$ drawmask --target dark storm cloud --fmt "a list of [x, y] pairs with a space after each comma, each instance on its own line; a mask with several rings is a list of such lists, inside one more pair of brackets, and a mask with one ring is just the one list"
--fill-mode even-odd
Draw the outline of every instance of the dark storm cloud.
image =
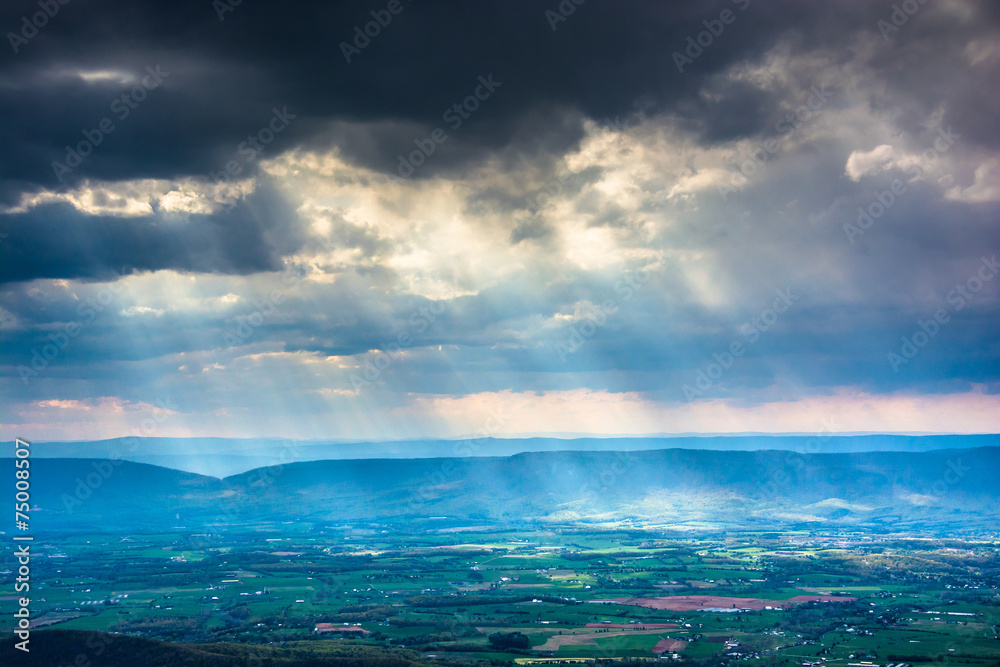
[[[783, 91], [767, 92], [739, 83], [709, 100], [700, 94], [712, 77], [735, 62], [756, 57], [784, 39], [795, 52], [842, 46], [856, 34], [876, 34], [876, 21], [890, 10], [874, 3], [720, 2], [697, 3], [585, 3], [553, 30], [545, 16], [546, 3], [408, 3], [348, 65], [340, 47], [382, 4], [306, 3], [291, 5], [242, 3], [220, 21], [211, 2], [66, 5], [28, 44], [4, 55], [0, 177], [7, 181], [7, 200], [19, 189], [59, 186], [51, 164], [109, 113], [110, 103], [136, 85], [109, 80], [85, 82], [71, 72], [113, 70], [141, 76], [145, 67], [159, 65], [170, 74], [68, 180], [84, 177], [108, 179], [202, 175], [218, 170], [240, 142], [265, 124], [272, 108], [286, 105], [298, 118], [269, 149], [272, 153], [310, 140], [335, 143], [361, 164], [387, 170], [435, 126], [449, 130], [449, 140], [416, 178], [481, 157], [482, 151], [515, 144], [519, 150], [562, 152], [581, 136], [574, 110], [595, 119], [639, 111], [674, 114], [709, 142], [766, 132]], [[893, 85], [929, 104], [927, 79], [907, 80], [904, 73], [937, 59], [934, 81], [948, 87], [948, 70], [965, 41], [941, 39], [961, 29], [964, 39], [996, 30], [996, 8], [972, 8], [979, 15], [971, 26], [929, 5], [872, 58], [887, 71], [904, 74]], [[503, 83], [457, 130], [448, 129], [442, 113], [475, 92], [479, 75], [491, 75]], [[681, 74], [672, 56], [728, 9], [736, 17]], [[23, 16], [37, 9], [34, 2], [4, 3], [0, 25], [14, 30]], [[338, 132], [330, 121], [387, 123], [364, 137]], [[956, 91], [970, 99], [996, 99], [987, 85]], [[983, 116], [983, 140], [993, 141]]]
[[[8, 235], [0, 246], [0, 282], [14, 282], [45, 278], [105, 280], [136, 271], [174, 270], [187, 272], [247, 274], [281, 269], [281, 256], [300, 248], [303, 236], [297, 214], [282, 201], [280, 195], [265, 187], [214, 214], [181, 216], [156, 212], [150, 216], [132, 217], [88, 215], [67, 204], [44, 204], [23, 213], [0, 216], [0, 224]], [[346, 229], [338, 240], [348, 244], [359, 234]]]
[[[641, 392], [666, 401], [685, 400], [684, 389], [736, 340], [748, 348], [699, 398], [786, 399], [848, 387], [873, 392], [1000, 391], [1000, 277], [983, 288], [907, 365], [894, 370], [886, 359], [940, 308], [953, 309], [947, 295], [1000, 247], [996, 196], [950, 196], [952, 186], [967, 189], [998, 148], [996, 68], [972, 62], [997, 48], [1000, 8], [988, 4], [928, 2], [884, 39], [876, 23], [892, 14], [892, 2], [586, 2], [553, 28], [546, 16], [559, 2], [410, 2], [347, 64], [340, 47], [386, 3], [241, 3], [220, 20], [210, 0], [189, 3], [67, 4], [31, 41], [4, 55], [0, 86], [0, 204], [17, 204], [21, 193], [94, 187], [102, 181], [192, 178], [210, 182], [234, 162], [241, 178], [256, 177], [255, 193], [211, 214], [89, 215], [67, 204], [48, 203], [0, 216], [5, 375], [14, 377], [55, 329], [78, 318], [79, 302], [127, 266], [139, 272], [163, 269], [214, 276], [159, 276], [122, 295], [23, 391], [31, 398], [119, 395], [146, 401], [151, 388], [169, 387], [193, 409], [254, 405], [251, 395], [269, 391], [312, 406], [311, 387], [351, 390], [351, 368], [406, 333], [408, 350], [374, 380], [387, 405], [405, 402], [404, 395], [589, 388]], [[850, 156], [890, 142], [898, 156], [914, 159], [935, 140], [937, 120], [961, 137], [864, 235], [852, 240], [843, 231], [903, 170], [878, 168], [855, 179], [844, 173]], [[454, 181], [389, 188], [363, 170], [323, 169], [290, 161], [265, 177], [256, 166], [291, 149], [333, 150], [349, 164], [390, 173], [438, 127], [447, 135], [410, 178], [454, 177]], [[771, 137], [779, 148], [726, 200], [710, 184], [680, 188], [671, 150], [687, 176], [710, 177]], [[278, 272], [316, 235], [334, 252], [305, 258], [311, 279], [286, 290]], [[107, 117], [116, 126], [60, 181], [52, 166]], [[790, 287], [800, 300], [752, 343], [742, 329]], [[777, 125], [824, 85], [833, 96], [804, 128], [786, 137]], [[225, 340], [274, 288], [285, 290], [280, 306], [234, 346]], [[481, 87], [480, 76], [499, 82], [455, 128], [442, 115]], [[613, 127], [619, 118], [640, 120], [606, 155], [587, 121]], [[626, 300], [616, 288], [620, 272], [656, 263], [650, 282]], [[726, 12], [735, 17], [679, 70], [675, 58]], [[240, 146], [269, 127], [276, 109], [289, 120], [251, 160]], [[38, 4], [18, 1], [0, 8], [0, 27], [14, 31]], [[577, 343], [587, 307], [610, 299], [617, 309]], [[434, 301], [440, 281], [476, 293]], [[155, 87], [141, 84], [150, 67], [167, 73]], [[263, 368], [274, 370], [264, 386], [246, 380]], [[121, 118], [123, 94], [136, 104]], [[441, 306], [432, 321], [420, 314]]]

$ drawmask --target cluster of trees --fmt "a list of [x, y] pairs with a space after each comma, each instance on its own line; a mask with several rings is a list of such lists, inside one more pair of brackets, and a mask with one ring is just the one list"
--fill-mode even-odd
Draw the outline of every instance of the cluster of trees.
[[440, 595], [436, 596], [430, 595], [419, 595], [406, 598], [407, 605], [417, 607], [443, 607], [490, 604], [507, 604], [532, 600], [533, 596], [529, 595]]
[[15, 636], [0, 641], [0, 665], [15, 664], [25, 667], [51, 667], [55, 665], [128, 665], [132, 667], [160, 667], [164, 665], [184, 665], [190, 667], [244, 667], [248, 665], [294, 667], [438, 667], [445, 665], [469, 664], [423, 658], [419, 653], [407, 649], [355, 644], [318, 642], [290, 647], [241, 645], [237, 644], [183, 645], [141, 638], [82, 631], [46, 630], [44, 642], [32, 642], [30, 654], [14, 648]]
[[442, 642], [453, 642], [460, 637], [451, 632], [440, 632], [438, 633], [431, 633], [391, 639], [391, 643], [402, 646], [423, 646], [426, 650], [426, 645]]
[[520, 632], [514, 632], [508, 633], [499, 632], [488, 635], [488, 640], [491, 646], [495, 648], [502, 649], [514, 648], [515, 649], [526, 649], [530, 648], [530, 641], [528, 637]]
[[166, 639], [180, 641], [191, 641], [202, 637], [203, 629], [205, 624], [203, 619], [187, 617], [149, 617], [122, 621], [110, 627], [110, 631], [126, 634], [133, 634], [154, 635]]

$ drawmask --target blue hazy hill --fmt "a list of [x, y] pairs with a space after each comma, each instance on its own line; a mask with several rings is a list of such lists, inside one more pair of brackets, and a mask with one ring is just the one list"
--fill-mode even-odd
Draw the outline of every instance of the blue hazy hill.
[[[146, 463], [219, 477], [224, 477], [260, 467], [298, 461], [379, 458], [426, 458], [480, 456], [507, 456], [529, 452], [578, 451], [635, 451], [664, 449], [725, 450], [734, 451], [785, 450], [806, 453], [854, 453], [883, 451], [922, 452], [944, 449], [1000, 446], [1000, 435], [909, 435], [887, 434], [837, 435], [792, 435], [749, 434], [745, 435], [695, 435], [640, 437], [596, 437], [562, 438], [553, 437], [454, 439], [419, 439], [392, 441], [290, 440], [269, 438], [241, 439], [205, 437], [181, 438], [130, 437], [92, 441], [32, 442], [33, 456], [39, 458], [123, 458], [130, 461]], [[0, 456], [12, 457], [13, 443], [0, 444]]]

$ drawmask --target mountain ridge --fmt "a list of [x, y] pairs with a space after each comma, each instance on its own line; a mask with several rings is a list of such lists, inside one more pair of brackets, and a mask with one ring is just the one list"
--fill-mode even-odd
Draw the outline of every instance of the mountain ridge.
[[[533, 451], [645, 451], [676, 448], [719, 451], [752, 451], [772, 449], [806, 452], [925, 451], [1000, 445], [1000, 434], [932, 435], [902, 435], [894, 434], [842, 435], [822, 433], [811, 436], [780, 434], [732, 436], [691, 436], [563, 439], [547, 437], [521, 438], [485, 438], [460, 440], [416, 439], [374, 442], [368, 441], [307, 441], [282, 439], [164, 438], [128, 437], [94, 441], [58, 442], [32, 442], [33, 456], [40, 458], [124, 458], [128, 460], [223, 477], [265, 466], [297, 460], [341, 460], [371, 458], [397, 458], [404, 459], [473, 456], [504, 456]], [[13, 456], [13, 443], [0, 443], [0, 458]]]
[[635, 525], [814, 525], [884, 529], [891, 526], [934, 529], [995, 527], [1000, 511], [995, 480], [1000, 469], [1000, 446], [930, 451], [804, 454], [783, 450], [729, 451], [674, 449], [633, 451], [527, 452], [501, 457], [396, 458], [305, 461], [265, 467], [221, 478], [140, 463], [99, 459], [32, 459], [33, 525], [54, 530], [99, 528], [115, 517], [112, 525], [156, 529], [218, 530], [281, 521], [303, 521], [320, 527], [352, 522], [424, 525], [430, 518], [443, 516], [454, 522], [519, 523], [621, 523]]

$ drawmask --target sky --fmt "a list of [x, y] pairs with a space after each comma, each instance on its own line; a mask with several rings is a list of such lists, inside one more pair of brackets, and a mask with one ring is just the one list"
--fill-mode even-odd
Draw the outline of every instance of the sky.
[[278, 3], [198, 0], [166, 3], [4, 2], [0, 14], [5, 39], [0, 74], [0, 322], [4, 439], [72, 440], [130, 435], [377, 439], [556, 433], [620, 434], [762, 432], [1000, 432], [1000, 40], [1000, 5], [950, 0], [879, 2], [446, 2]]

